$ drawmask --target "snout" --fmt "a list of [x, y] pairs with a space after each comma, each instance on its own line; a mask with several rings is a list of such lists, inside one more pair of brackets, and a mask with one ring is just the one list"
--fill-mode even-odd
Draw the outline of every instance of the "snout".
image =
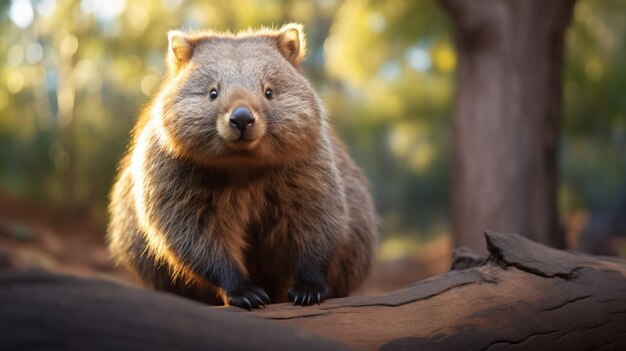
[[264, 115], [255, 109], [255, 105], [244, 102], [237, 102], [232, 104], [235, 108], [226, 110], [224, 114], [220, 115], [217, 124], [217, 130], [222, 139], [226, 141], [228, 146], [238, 148], [249, 148], [254, 147], [258, 143], [265, 133], [267, 127], [265, 121]]
[[243, 134], [247, 129], [252, 128], [255, 122], [255, 119], [252, 113], [248, 108], [244, 106], [240, 106], [233, 110], [230, 116], [229, 121], [230, 126], [236, 131], [238, 131]]

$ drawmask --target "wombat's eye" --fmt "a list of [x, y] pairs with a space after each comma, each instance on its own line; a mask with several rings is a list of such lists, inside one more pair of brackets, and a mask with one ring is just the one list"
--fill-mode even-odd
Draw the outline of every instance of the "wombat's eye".
[[211, 100], [215, 100], [218, 96], [218, 93], [216, 89], [214, 88], [213, 87], [210, 91], [209, 96]]
[[266, 89], [265, 93], [265, 97], [269, 100], [273, 99], [273, 92], [270, 88]]

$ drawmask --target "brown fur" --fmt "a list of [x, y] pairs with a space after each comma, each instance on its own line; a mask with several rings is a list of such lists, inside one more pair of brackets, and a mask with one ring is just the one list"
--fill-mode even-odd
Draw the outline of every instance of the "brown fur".
[[[264, 289], [274, 302], [286, 301], [289, 287], [292, 299], [302, 296], [301, 304], [316, 302], [315, 295], [345, 296], [362, 283], [368, 272], [378, 234], [374, 209], [363, 174], [353, 162], [326, 122], [321, 102], [306, 79], [297, 69], [306, 48], [300, 25], [288, 25], [277, 31], [267, 29], [234, 35], [205, 32], [190, 34], [171, 32], [169, 36], [168, 72], [153, 100], [141, 116], [134, 130], [130, 149], [120, 165], [119, 175], [112, 192], [108, 236], [110, 248], [116, 258], [134, 272], [148, 285], [200, 300], [256, 307], [237, 295], [256, 300]], [[246, 106], [254, 114], [254, 125], [241, 134], [229, 124], [229, 115], [239, 106]], [[211, 88], [219, 93], [215, 101], [209, 98]], [[264, 94], [269, 87], [274, 93], [270, 101]]]

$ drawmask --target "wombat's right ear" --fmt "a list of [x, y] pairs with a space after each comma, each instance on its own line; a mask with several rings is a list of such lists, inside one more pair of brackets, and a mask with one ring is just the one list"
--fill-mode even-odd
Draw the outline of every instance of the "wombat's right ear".
[[297, 23], [291, 23], [283, 26], [279, 31], [277, 37], [278, 47], [284, 57], [294, 66], [298, 66], [304, 57], [306, 52], [306, 42], [304, 36], [302, 25]]
[[181, 67], [189, 61], [193, 53], [194, 46], [190, 38], [184, 33], [180, 31], [170, 31], [168, 34], [169, 45], [167, 59], [168, 65], [173, 72], [177, 72]]

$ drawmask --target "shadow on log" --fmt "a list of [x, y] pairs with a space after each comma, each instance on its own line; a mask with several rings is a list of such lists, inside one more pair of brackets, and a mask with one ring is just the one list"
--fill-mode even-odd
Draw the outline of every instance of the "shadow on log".
[[338, 350], [346, 348], [330, 338], [357, 349], [421, 350], [626, 350], [626, 261], [551, 249], [514, 234], [486, 233], [489, 258], [484, 259], [467, 250], [456, 250], [452, 271], [417, 283], [404, 289], [386, 295], [350, 297], [330, 300], [320, 305], [305, 307], [277, 304], [251, 313], [235, 308], [211, 307], [168, 294], [125, 286], [101, 280], [61, 276], [43, 272], [17, 271], [0, 258], [0, 350], [27, 349], [154, 350], [169, 349], [184, 350], [207, 349], [230, 350]]
[[244, 313], [231, 313], [227, 309], [208, 306], [170, 294], [130, 287], [102, 280], [80, 278], [35, 271], [6, 270], [0, 270], [0, 350], [234, 350], [348, 350], [345, 346], [292, 328], [256, 318]]
[[516, 234], [501, 234], [489, 232], [485, 235], [490, 256], [484, 260], [467, 250], [456, 252], [452, 271], [417, 283], [402, 290], [380, 296], [351, 297], [331, 300], [321, 305], [305, 308], [283, 304], [253, 312], [257, 316], [274, 320], [336, 340], [358, 349], [413, 350], [626, 350], [626, 261], [557, 250], [538, 244]]

